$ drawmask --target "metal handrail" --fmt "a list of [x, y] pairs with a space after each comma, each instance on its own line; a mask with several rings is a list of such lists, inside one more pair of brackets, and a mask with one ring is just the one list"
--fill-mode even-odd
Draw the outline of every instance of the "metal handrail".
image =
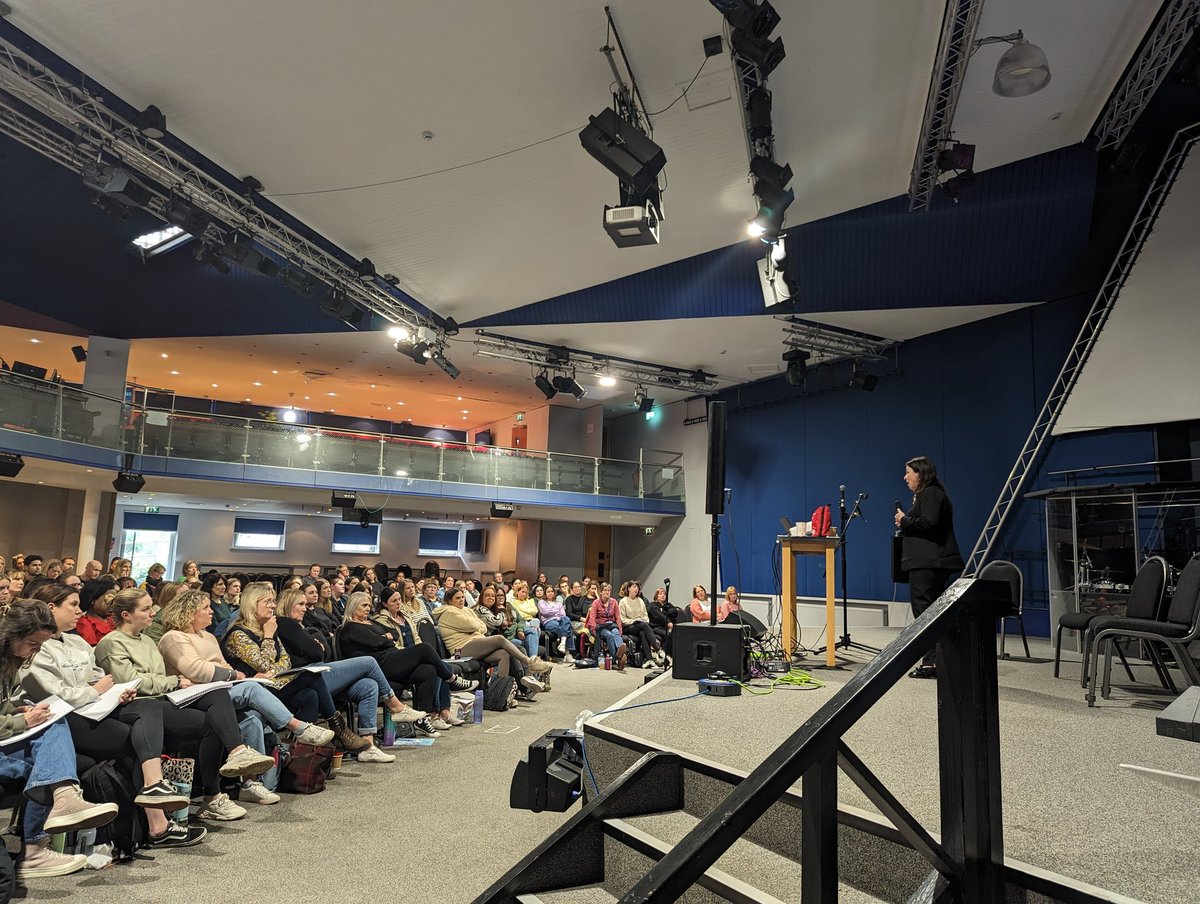
[[[945, 881], [957, 885], [965, 901], [1003, 901], [1003, 849], [1000, 790], [998, 693], [992, 619], [1006, 611], [1007, 583], [961, 578], [757, 767], [632, 887], [621, 900], [623, 904], [675, 901], [798, 780], [803, 779], [803, 813], [801, 878], [803, 904], [837, 900], [837, 820], [836, 771], [839, 761], [848, 774], [873, 799], [883, 802], [881, 809]], [[942, 797], [941, 842], [936, 842], [844, 745], [842, 738], [934, 644], [939, 644], [938, 678], [940, 778]]]

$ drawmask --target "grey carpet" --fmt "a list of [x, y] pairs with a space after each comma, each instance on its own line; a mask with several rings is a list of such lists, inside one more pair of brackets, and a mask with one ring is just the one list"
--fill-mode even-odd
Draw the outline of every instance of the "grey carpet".
[[154, 859], [59, 878], [38, 880], [23, 891], [27, 901], [73, 899], [91, 904], [164, 904], [271, 899], [329, 904], [383, 900], [398, 902], [470, 902], [571, 815], [511, 810], [508, 806], [509, 784], [515, 765], [530, 743], [551, 728], [572, 727], [581, 710], [601, 711], [642, 684], [643, 671], [573, 671], [558, 665], [553, 672], [553, 692], [539, 695], [537, 703], [504, 713], [485, 712], [484, 725], [453, 729], [429, 748], [397, 749], [397, 762], [387, 765], [347, 765], [325, 793], [309, 796], [285, 795], [280, 805], [247, 805], [249, 816], [233, 823], [209, 823], [210, 838], [194, 848], [151, 852]]
[[[1200, 745], [1155, 736], [1154, 716], [1164, 698], [1149, 688], [1114, 687], [1112, 698], [1089, 710], [1078, 684], [1078, 661], [1064, 663], [1063, 678], [1053, 679], [1051, 664], [999, 661], [1000, 684], [1005, 842], [1008, 856], [1146, 901], [1175, 902], [1200, 899], [1200, 811], [1195, 800], [1119, 767], [1124, 762], [1193, 775], [1200, 774]], [[749, 772], [823, 703], [867, 660], [852, 653], [850, 671], [811, 672], [829, 683], [827, 689], [812, 691], [778, 689], [772, 695], [717, 699], [697, 698], [610, 715], [603, 720], [614, 728]], [[937, 831], [939, 798], [936, 767], [936, 683], [904, 679], [846, 737], [847, 742], [927, 828]], [[695, 683], [666, 679], [648, 688], [642, 699], [666, 699], [695, 691]], [[875, 809], [844, 775], [839, 783], [840, 802], [864, 809]], [[858, 640], [882, 647], [896, 632], [888, 629], [860, 629], [854, 633]], [[1031, 638], [1034, 656], [1046, 656], [1049, 643]], [[1134, 666], [1140, 680], [1153, 682], [1151, 668]]]

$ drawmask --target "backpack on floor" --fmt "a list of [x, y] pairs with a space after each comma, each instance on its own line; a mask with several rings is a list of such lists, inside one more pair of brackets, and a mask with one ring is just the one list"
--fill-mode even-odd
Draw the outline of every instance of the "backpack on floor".
[[494, 675], [490, 680], [485, 690], [483, 703], [484, 709], [494, 711], [507, 711], [516, 695], [517, 683], [513, 677], [507, 676]]
[[131, 860], [135, 852], [144, 846], [147, 830], [144, 813], [134, 802], [136, 790], [130, 778], [112, 761], [106, 760], [98, 763], [84, 772], [79, 780], [86, 799], [93, 802], [112, 802], [118, 804], [119, 810], [114, 820], [96, 830], [96, 844], [111, 844], [113, 848], [113, 863]]

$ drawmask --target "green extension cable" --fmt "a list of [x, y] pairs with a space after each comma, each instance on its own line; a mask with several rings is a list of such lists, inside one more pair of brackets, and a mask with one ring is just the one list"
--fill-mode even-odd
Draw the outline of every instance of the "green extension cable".
[[752, 695], [768, 695], [772, 693], [777, 685], [785, 685], [796, 689], [813, 690], [825, 687], [825, 683], [813, 677], [808, 673], [798, 669], [793, 669], [785, 675], [772, 679], [769, 686], [763, 691], [761, 684], [757, 690], [750, 685], [740, 682], [734, 682]]

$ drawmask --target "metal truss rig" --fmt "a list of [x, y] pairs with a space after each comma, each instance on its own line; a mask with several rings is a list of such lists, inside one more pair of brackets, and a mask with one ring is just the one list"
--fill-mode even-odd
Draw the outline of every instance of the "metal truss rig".
[[1200, 19], [1200, 0], [1167, 0], [1152, 30], [1143, 43], [1137, 57], [1131, 64], [1121, 84], [1113, 93], [1095, 129], [1098, 149], [1119, 146], [1128, 135], [1194, 31]]
[[828, 361], [849, 358], [867, 361], [877, 361], [886, 360], [885, 351], [899, 343], [893, 340], [847, 330], [843, 330], [810, 321], [791, 317], [782, 319], [784, 324], [784, 343], [786, 348], [810, 352], [810, 364], [822, 359]]
[[1200, 123], [1196, 123], [1177, 132], [1163, 159], [1127, 233], [1121, 247], [1058, 375], [966, 563], [964, 575], [973, 577], [989, 558], [1013, 504], [1018, 500], [1028, 475], [1033, 469], [1059, 416], [1087, 361], [1101, 332], [1115, 305], [1120, 292], [1149, 236], [1182, 167], [1200, 136]]
[[911, 174], [909, 191], [910, 211], [927, 209], [939, 178], [938, 157], [943, 146], [950, 137], [952, 125], [966, 71], [973, 49], [975, 37], [983, 7], [983, 0], [947, 0], [937, 54], [932, 72], [917, 150]]
[[654, 386], [699, 394], [710, 394], [717, 389], [717, 377], [700, 370], [689, 370], [573, 349], [476, 330], [475, 354], [482, 357], [526, 363], [538, 369], [611, 376], [617, 379], [644, 386]]
[[252, 199], [227, 186], [173, 150], [141, 134], [129, 121], [111, 110], [81, 85], [72, 84], [8, 41], [0, 37], [0, 129], [18, 142], [75, 171], [103, 157], [111, 158], [153, 184], [147, 186], [155, 197], [148, 207], [157, 216], [171, 199], [180, 199], [204, 211], [231, 230], [251, 238], [295, 266], [301, 267], [328, 285], [342, 289], [354, 301], [392, 323], [405, 325], [414, 330], [424, 325], [442, 335], [442, 329], [427, 315], [410, 307], [377, 284], [361, 280], [352, 266], [258, 207]]

